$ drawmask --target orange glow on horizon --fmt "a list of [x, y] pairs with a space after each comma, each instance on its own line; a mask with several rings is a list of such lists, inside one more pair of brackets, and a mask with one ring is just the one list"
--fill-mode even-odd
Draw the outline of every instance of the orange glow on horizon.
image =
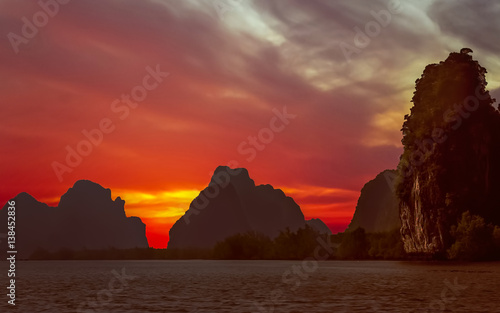
[[[198, 189], [191, 187], [183, 189], [171, 189], [151, 191], [147, 189], [111, 188], [113, 200], [119, 197], [125, 201], [125, 210], [126, 216], [138, 216], [146, 225], [146, 234], [150, 247], [159, 248], [166, 248], [169, 240], [169, 231], [173, 224], [182, 217], [192, 201], [200, 192], [205, 187], [200, 185]], [[333, 232], [341, 231], [346, 228], [352, 218], [359, 195], [359, 192], [346, 189], [303, 185], [294, 186], [275, 186], [274, 189], [281, 189], [287, 196], [292, 197], [300, 207], [306, 219], [319, 218], [330, 227]], [[36, 193], [31, 193], [37, 200], [53, 207], [58, 205], [60, 197], [46, 195], [38, 197]], [[59, 193], [62, 195], [65, 191]]]
[[[185, 190], [177, 190], [149, 193], [141, 191], [119, 190], [113, 193], [113, 197], [119, 196], [126, 201], [125, 208], [127, 216], [139, 216], [147, 226], [146, 231], [150, 246], [156, 248], [166, 248], [169, 238], [168, 231], [172, 226], [187, 210], [192, 200], [198, 195], [201, 190], [187, 189]], [[349, 224], [352, 217], [359, 193], [354, 191], [335, 188], [326, 188], [315, 186], [302, 186], [298, 187], [286, 187], [278, 188], [284, 191], [287, 196], [291, 196], [301, 208], [306, 219], [316, 218], [320, 218], [335, 232]], [[347, 198], [341, 202], [333, 203], [314, 203], [315, 201], [324, 201], [329, 202], [328, 197], [332, 195], [342, 196]], [[317, 199], [307, 199], [314, 196], [320, 197]], [[326, 197], [328, 198], [322, 200], [321, 197]]]

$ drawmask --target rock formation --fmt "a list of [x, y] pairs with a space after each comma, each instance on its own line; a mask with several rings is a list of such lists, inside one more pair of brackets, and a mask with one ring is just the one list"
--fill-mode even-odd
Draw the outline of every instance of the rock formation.
[[216, 242], [221, 241], [234, 234], [254, 231], [273, 238], [277, 236], [279, 232], [288, 228], [292, 231], [305, 227], [304, 215], [292, 198], [286, 196], [283, 191], [274, 188], [270, 185], [255, 185], [254, 181], [250, 178], [247, 170], [242, 168], [236, 169], [221, 166], [216, 169], [208, 187], [201, 191], [198, 197], [193, 200], [187, 212], [173, 226], [170, 231], [170, 240], [168, 244], [168, 249], [177, 248], [185, 249], [190, 248], [212, 248]]
[[[145, 231], [145, 225], [138, 217], [126, 217], [124, 209], [124, 201], [119, 197], [112, 201], [110, 190], [90, 181], [80, 180], [61, 197], [58, 207], [51, 207], [36, 200], [27, 193], [21, 193], [12, 199], [16, 204], [16, 244], [20, 258], [26, 258], [39, 248], [50, 251], [56, 251], [63, 248], [75, 250], [85, 249], [130, 248], [139, 247], [144, 248], [148, 247]], [[0, 212], [1, 229], [0, 233], [6, 233], [7, 217], [7, 203]]]
[[312, 228], [317, 232], [321, 234], [326, 234], [331, 235], [332, 233], [328, 226], [321, 220], [317, 218], [313, 218], [313, 219], [308, 220], [307, 219], [306, 224]]
[[416, 81], [416, 90], [412, 101], [414, 105], [411, 110], [411, 114], [407, 115], [402, 129], [404, 150], [399, 166], [399, 176], [396, 192], [400, 201], [401, 231], [406, 252], [415, 254], [434, 255], [443, 255], [455, 240], [450, 234], [451, 227], [456, 224], [463, 212], [468, 211], [472, 214], [482, 216], [487, 223], [500, 224], [500, 167], [498, 161], [500, 157], [500, 113], [493, 106], [494, 101], [486, 90], [485, 69], [469, 55], [470, 49], [457, 53], [451, 53], [445, 61], [427, 66], [421, 78]]
[[365, 231], [370, 233], [391, 231], [401, 226], [399, 214], [398, 201], [394, 191], [394, 180], [397, 175], [396, 170], [387, 170], [377, 175], [376, 178], [366, 183], [362, 189], [353, 217], [347, 231], [352, 231], [360, 227], [365, 229]]

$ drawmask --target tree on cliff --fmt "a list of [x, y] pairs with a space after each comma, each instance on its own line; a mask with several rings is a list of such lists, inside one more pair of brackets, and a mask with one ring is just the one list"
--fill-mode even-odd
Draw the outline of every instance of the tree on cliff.
[[427, 66], [422, 75], [416, 82], [416, 89], [412, 100], [413, 106], [402, 127], [404, 151], [400, 160], [396, 190], [398, 196], [402, 226], [401, 231], [406, 252], [428, 254], [445, 253], [455, 240], [450, 231], [452, 226], [457, 224], [463, 212], [470, 210], [471, 214], [483, 217], [486, 223], [500, 224], [500, 163], [496, 160], [500, 159], [500, 113], [492, 105], [495, 101], [486, 89], [485, 69], [469, 55], [471, 49], [462, 49], [461, 53], [451, 53], [445, 61]]

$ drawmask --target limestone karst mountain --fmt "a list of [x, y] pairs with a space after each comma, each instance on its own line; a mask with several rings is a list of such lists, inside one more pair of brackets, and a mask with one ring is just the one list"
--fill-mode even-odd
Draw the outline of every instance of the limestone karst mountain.
[[[216, 169], [208, 187], [201, 191], [198, 197], [193, 200], [188, 211], [173, 226], [170, 231], [170, 240], [167, 248], [211, 248], [218, 242], [234, 234], [254, 231], [272, 238], [276, 237], [280, 232], [288, 228], [292, 231], [305, 227], [306, 223], [302, 211], [292, 198], [286, 196], [284, 192], [269, 185], [255, 185], [254, 181], [250, 178], [247, 170], [242, 168], [234, 169], [222, 166]], [[312, 222], [317, 227], [320, 223]], [[323, 226], [318, 226], [325, 231]]]
[[347, 231], [353, 231], [359, 227], [363, 227], [367, 233], [391, 231], [401, 226], [399, 215], [398, 201], [394, 191], [394, 179], [396, 176], [396, 170], [386, 170], [377, 175], [374, 179], [366, 183], [362, 189], [353, 217]]
[[[51, 207], [36, 200], [27, 193], [21, 193], [12, 199], [15, 203], [16, 213], [16, 244], [20, 258], [26, 258], [39, 248], [49, 251], [56, 251], [63, 248], [75, 250], [88, 249], [106, 249], [112, 247], [120, 249], [139, 247], [144, 248], [149, 247], [145, 233], [145, 224], [137, 217], [126, 217], [124, 209], [125, 202], [119, 197], [112, 201], [110, 190], [90, 181], [81, 180], [76, 182], [61, 198], [57, 207]], [[7, 217], [7, 203], [0, 212], [1, 229], [0, 233], [6, 233]]]
[[445, 61], [427, 66], [422, 75], [416, 82], [416, 88], [412, 101], [414, 105], [411, 109], [411, 114], [406, 115], [402, 130], [404, 150], [399, 166], [399, 177], [396, 192], [400, 201], [399, 205], [402, 225], [401, 231], [406, 252], [416, 254], [445, 256], [447, 249], [458, 239], [453, 237], [451, 230], [456, 226], [463, 213], [468, 211], [473, 215], [481, 216], [487, 224], [500, 225], [500, 167], [497, 162], [500, 157], [500, 113], [494, 105], [495, 101], [486, 89], [486, 69], [482, 67], [469, 54], [472, 49], [462, 49], [462, 53], [451, 53]]

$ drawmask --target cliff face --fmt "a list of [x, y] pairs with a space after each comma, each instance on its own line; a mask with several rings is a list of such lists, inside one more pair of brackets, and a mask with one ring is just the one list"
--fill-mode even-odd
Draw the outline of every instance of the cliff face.
[[500, 224], [500, 166], [495, 160], [500, 159], [500, 113], [492, 105], [494, 101], [486, 90], [485, 70], [466, 53], [452, 53], [445, 61], [427, 66], [421, 78], [417, 80], [411, 114], [406, 116], [402, 131], [404, 150], [398, 169], [399, 178], [396, 190], [398, 196], [401, 222], [401, 232], [406, 252], [411, 253], [429, 255], [444, 254], [455, 240], [450, 233], [451, 228], [456, 225], [462, 213], [469, 210], [471, 214], [482, 216], [487, 223]]
[[173, 226], [170, 231], [170, 240], [167, 248], [212, 248], [217, 241], [221, 241], [234, 234], [256, 231], [272, 238], [276, 237], [280, 231], [288, 228], [293, 231], [305, 226], [304, 216], [299, 207], [292, 198], [286, 196], [284, 192], [269, 185], [256, 186], [254, 182], [250, 177], [246, 169], [231, 169], [227, 167], [218, 167], [215, 172], [208, 187], [201, 191], [199, 196], [193, 200], [188, 211]]
[[359, 227], [364, 228], [366, 232], [382, 232], [391, 231], [400, 227], [400, 223], [398, 201], [394, 191], [394, 180], [397, 175], [396, 170], [387, 170], [375, 176], [377, 177], [365, 184], [361, 191], [353, 218], [346, 231], [353, 231]]
[[[16, 204], [16, 237], [18, 252], [21, 258], [27, 258], [35, 251], [40, 248], [50, 251], [56, 251], [63, 248], [75, 250], [88, 249], [127, 248], [139, 247], [144, 248], [148, 247], [145, 231], [145, 225], [138, 217], [126, 217], [124, 209], [124, 201], [119, 198], [111, 200], [111, 191], [89, 181], [77, 181], [61, 198], [58, 207], [51, 207], [36, 200], [27, 193], [21, 193], [12, 199]], [[0, 220], [2, 224], [2, 233], [7, 223], [7, 203], [0, 212]]]
[[445, 249], [442, 225], [437, 218], [437, 212], [430, 207], [424, 208], [422, 204], [422, 198], [418, 176], [416, 177], [412, 185], [410, 203], [402, 202], [400, 207], [401, 227], [401, 231], [404, 248], [407, 253], [424, 254], [435, 254]]

